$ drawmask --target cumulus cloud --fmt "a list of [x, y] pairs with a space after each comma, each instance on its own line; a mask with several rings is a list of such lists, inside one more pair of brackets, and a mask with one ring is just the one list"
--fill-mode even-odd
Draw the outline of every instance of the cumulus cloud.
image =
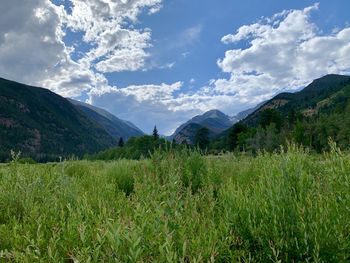
[[58, 14], [59, 8], [44, 0], [23, 1], [19, 0], [14, 0], [10, 1], [0, 1], [1, 10], [7, 10], [0, 17], [0, 71], [3, 77], [17, 80], [31, 84], [39, 84], [41, 80], [45, 78], [48, 72], [58, 63], [65, 58], [65, 47], [61, 40], [64, 33], [60, 28], [61, 22]]
[[200, 113], [199, 109], [193, 108], [194, 109], [182, 108], [174, 109], [170, 106], [174, 103], [174, 93], [180, 90], [183, 84], [182, 82], [178, 82], [171, 84], [164, 84], [156, 85], [152, 84], [148, 85], [131, 86], [124, 88], [109, 87], [102, 90], [92, 90], [89, 94], [89, 103], [102, 107], [122, 118], [129, 120], [136, 124], [146, 132], [151, 132], [154, 126], [157, 125], [161, 132], [168, 135], [179, 125], [185, 120], [192, 117], [196, 114]]
[[[109, 110], [124, 118], [130, 119], [149, 132], [154, 124], [158, 123], [162, 132], [169, 133], [181, 122], [192, 116], [214, 108], [218, 108], [229, 114], [234, 114], [246, 108], [268, 99], [280, 91], [297, 89], [307, 84], [314, 79], [328, 73], [346, 73], [350, 70], [349, 47], [349, 28], [340, 29], [336, 32], [324, 36], [316, 25], [310, 21], [311, 13], [317, 11], [318, 3], [302, 10], [286, 10], [251, 25], [245, 25], [239, 28], [235, 34], [231, 34], [223, 37], [222, 42], [229, 45], [236, 45], [243, 41], [249, 42], [249, 46], [245, 48], [229, 49], [225, 54], [224, 58], [218, 60], [218, 64], [222, 71], [231, 74], [229, 78], [211, 80], [208, 85], [196, 91], [191, 90], [182, 93], [182, 82], [172, 84], [131, 86], [124, 88], [113, 88], [90, 92], [90, 102], [101, 106], [108, 105]], [[119, 51], [131, 46], [130, 41], [143, 52], [147, 48], [150, 35], [149, 31], [121, 31], [117, 28], [114, 34], [120, 33], [118, 44]], [[90, 52], [91, 57], [103, 57], [103, 51], [114, 45], [114, 40], [104, 31], [103, 42]], [[198, 40], [203, 29], [202, 25], [196, 25], [185, 30], [181, 33], [182, 38], [192, 43]], [[99, 70], [108, 72], [114, 70], [124, 70], [114, 68], [113, 55], [95, 65]], [[142, 67], [142, 56], [148, 54], [144, 53], [134, 60], [128, 57], [128, 62], [119, 63], [130, 70]], [[115, 59], [122, 60], [124, 56], [120, 55]], [[172, 45], [179, 45], [177, 41], [172, 41]], [[139, 39], [133, 42], [129, 39]]]
[[[64, 96], [78, 97], [83, 91], [88, 91], [93, 88], [108, 85], [104, 73], [139, 70], [145, 67], [145, 60], [149, 55], [145, 49], [150, 48], [151, 33], [150, 29], [134, 29], [133, 24], [137, 23], [137, 18], [147, 7], [150, 13], [158, 12], [161, 7], [161, 0], [131, 0], [127, 1], [97, 0], [69, 0], [70, 8], [54, 5], [50, 0], [38, 0], [28, 1], [13, 0], [9, 1], [1, 1], [0, 6], [2, 10], [8, 10], [0, 18], [0, 69], [3, 77], [23, 82], [28, 84], [44, 86]], [[82, 34], [80, 42], [75, 45], [70, 46], [65, 43], [65, 37], [68, 30], [75, 34]], [[74, 54], [79, 51], [82, 45], [85, 50], [80, 59], [72, 59]]]
[[226, 94], [234, 93], [243, 99], [248, 97], [262, 100], [284, 89], [293, 90], [304, 86], [312, 80], [328, 73], [349, 73], [350, 67], [350, 41], [349, 36], [350, 28], [345, 28], [336, 33], [332, 33], [328, 35], [322, 35], [316, 25], [310, 21], [310, 14], [318, 9], [318, 3], [302, 10], [292, 10], [284, 11], [272, 17], [253, 24], [240, 27], [235, 34], [230, 34], [223, 37], [222, 42], [226, 44], [236, 44], [246, 40], [250, 47], [227, 50], [224, 58], [218, 60], [219, 67], [225, 72], [230, 74], [230, 79], [218, 79], [214, 84], [215, 90]]
[[72, 0], [72, 6], [71, 13], [66, 13], [61, 17], [66, 27], [76, 32], [84, 32], [82, 41], [94, 47], [86, 55], [83, 60], [94, 64], [94, 68], [102, 73], [128, 71], [134, 71], [143, 68], [145, 59], [149, 56], [145, 49], [150, 47], [151, 33], [149, 29], [135, 29], [126, 25], [126, 19], [135, 22], [142, 9], [146, 7], [154, 7], [159, 8], [160, 0], [107, 1], [95, 0], [81, 1], [83, 0]]

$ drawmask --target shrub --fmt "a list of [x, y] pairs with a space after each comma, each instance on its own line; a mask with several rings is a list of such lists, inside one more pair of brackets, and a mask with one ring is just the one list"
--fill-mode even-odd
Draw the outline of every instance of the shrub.
[[[125, 193], [126, 197], [127, 196], [131, 195], [134, 191], [134, 184], [135, 184], [133, 168], [129, 165], [128, 165], [126, 161], [121, 161], [121, 163], [112, 165], [107, 171], [107, 175], [112, 181], [115, 185], [117, 189]], [[123, 165], [121, 164], [125, 164], [125, 166]]]
[[193, 193], [197, 192], [202, 188], [205, 175], [207, 174], [207, 166], [205, 160], [201, 155], [200, 153], [196, 151], [191, 151], [193, 152], [190, 152], [188, 157], [185, 159], [184, 164], [184, 168], [182, 176], [182, 182], [185, 187], [190, 187]]

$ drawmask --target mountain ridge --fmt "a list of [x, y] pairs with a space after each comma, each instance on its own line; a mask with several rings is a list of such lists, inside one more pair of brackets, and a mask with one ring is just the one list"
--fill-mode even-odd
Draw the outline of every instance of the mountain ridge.
[[194, 142], [195, 133], [198, 129], [203, 127], [208, 129], [210, 136], [215, 136], [213, 135], [218, 134], [232, 126], [233, 124], [229, 116], [216, 109], [212, 109], [200, 115], [196, 115], [185, 123], [179, 126], [172, 135], [168, 137], [169, 141], [174, 139], [177, 143], [181, 143], [185, 141], [189, 144], [193, 144]]
[[112, 136], [117, 139], [122, 138], [125, 140], [127, 140], [132, 137], [135, 137], [144, 135], [144, 132], [132, 123], [128, 121], [119, 118], [105, 110], [89, 104], [79, 101], [71, 99], [68, 99], [71, 103], [81, 110], [91, 119], [99, 124]]
[[314, 80], [308, 85], [301, 90], [297, 92], [293, 93], [287, 92], [280, 93], [275, 96], [271, 99], [267, 101], [250, 114], [240, 121], [245, 124], [253, 126], [256, 126], [258, 123], [259, 114], [263, 111], [267, 109], [277, 109], [282, 112], [282, 115], [287, 115], [291, 110], [297, 111], [301, 109], [311, 108], [315, 106], [317, 102], [328, 97], [336, 92], [341, 89], [350, 82], [350, 76], [333, 74], [329, 74]]
[[90, 120], [87, 116], [77, 109], [66, 99], [47, 89], [23, 84], [13, 81], [0, 78], [0, 159], [4, 160], [9, 157], [10, 150], [21, 151], [23, 156], [29, 156], [39, 161], [57, 160], [59, 156], [68, 156], [73, 154], [80, 156], [86, 153], [96, 152], [110, 147], [116, 145], [117, 141], [112, 137], [98, 124]]

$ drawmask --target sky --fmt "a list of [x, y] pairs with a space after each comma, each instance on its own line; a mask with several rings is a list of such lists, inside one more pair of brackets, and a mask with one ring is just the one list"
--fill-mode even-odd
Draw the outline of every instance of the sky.
[[0, 17], [0, 77], [47, 88], [63, 96], [83, 101], [105, 109], [118, 117], [132, 122], [147, 133], [151, 132], [155, 124], [162, 134], [169, 135], [182, 123], [194, 116], [212, 109], [218, 109], [231, 116], [270, 98], [283, 91], [295, 91], [307, 85], [313, 80], [329, 73], [350, 74], [350, 0], [319, 1], [301, 0], [286, 1], [274, 0], [64, 0], [0, 0], [0, 9], [5, 10]]

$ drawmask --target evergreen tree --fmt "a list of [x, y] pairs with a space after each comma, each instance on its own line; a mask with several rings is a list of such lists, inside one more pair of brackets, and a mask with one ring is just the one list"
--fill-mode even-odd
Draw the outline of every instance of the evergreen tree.
[[283, 125], [283, 118], [280, 112], [274, 109], [267, 109], [263, 111], [262, 111], [260, 116], [259, 123], [263, 128], [267, 128], [271, 123], [274, 123], [278, 131], [280, 131]]
[[155, 125], [153, 132], [153, 137], [156, 141], [157, 139], [158, 141], [159, 137], [158, 131], [156, 126]]
[[235, 125], [231, 128], [230, 129], [227, 137], [227, 141], [229, 150], [235, 150], [236, 148], [239, 144], [239, 138], [242, 137], [242, 134], [247, 134], [249, 130], [248, 126], [240, 122], [233, 124]]
[[118, 144], [119, 147], [123, 147], [124, 145], [124, 141], [122, 137], [120, 137]]
[[203, 127], [199, 129], [198, 129], [195, 136], [195, 144], [201, 149], [206, 149], [209, 145], [209, 130], [207, 128]]

